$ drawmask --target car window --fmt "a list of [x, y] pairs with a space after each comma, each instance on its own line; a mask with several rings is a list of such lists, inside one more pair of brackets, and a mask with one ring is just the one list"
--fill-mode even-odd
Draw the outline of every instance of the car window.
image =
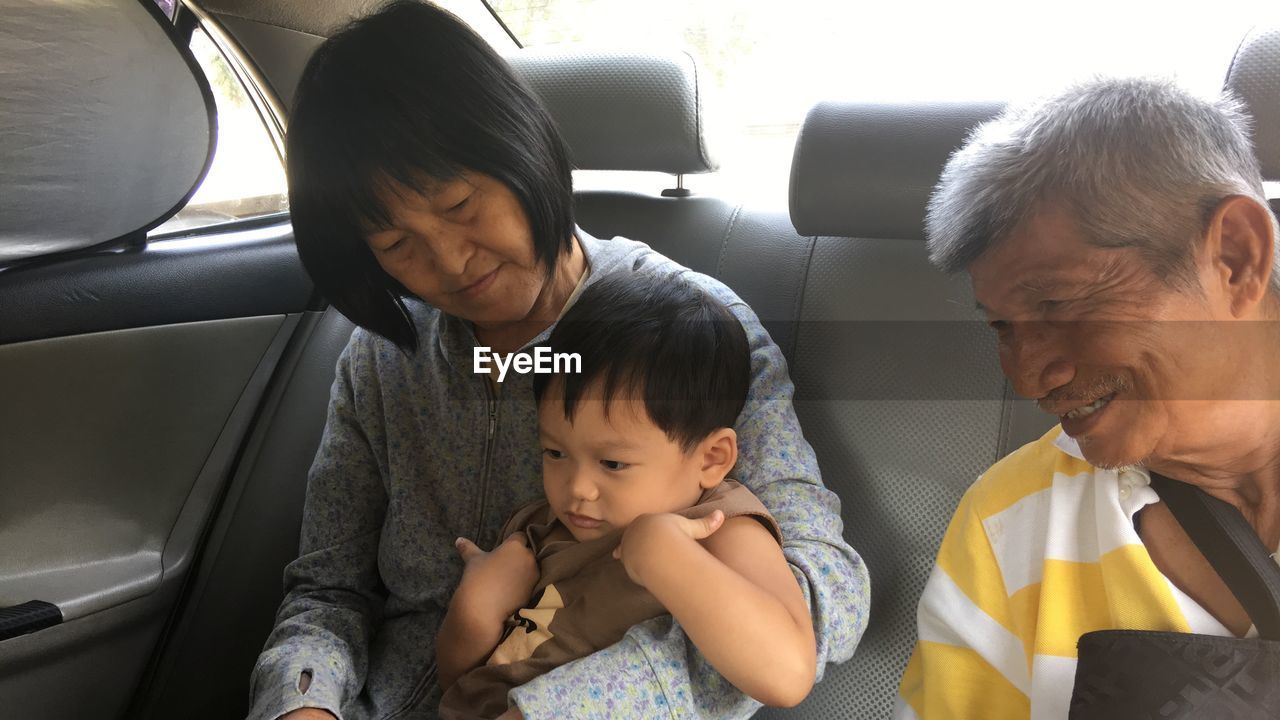
[[[1098, 74], [1169, 76], [1195, 92], [1214, 93], [1220, 88], [1235, 47], [1252, 25], [1277, 17], [1273, 0], [1220, 0], [1210, 12], [1176, 12], [1156, 0], [1081, 0], [1067, 5], [1027, 3], [1020, 0], [974, 0], [962, 3], [864, 3], [823, 0], [735, 0], [491, 0], [492, 6], [523, 46], [584, 42], [609, 46], [679, 47], [691, 51], [703, 73], [712, 104], [712, 145], [721, 163], [721, 173], [684, 179], [693, 190], [731, 196], [753, 205], [784, 207], [794, 140], [806, 111], [817, 101], [831, 99], [894, 102], [962, 100], [1018, 100], [1051, 91], [1061, 84]], [[593, 179], [584, 176], [578, 186], [589, 187]], [[639, 182], [620, 175], [610, 181]]]
[[269, 133], [262, 117], [226, 58], [205, 32], [198, 28], [192, 34], [190, 49], [207, 77], [215, 99], [218, 131], [216, 150], [209, 172], [187, 205], [167, 222], [151, 231], [150, 237], [186, 235], [198, 229], [230, 222], [277, 214], [287, 211], [287, 186], [280, 152]]
[[453, 13], [465, 22], [500, 52], [517, 47], [515, 37], [505, 28], [488, 4], [474, 0], [432, 0], [435, 4]]

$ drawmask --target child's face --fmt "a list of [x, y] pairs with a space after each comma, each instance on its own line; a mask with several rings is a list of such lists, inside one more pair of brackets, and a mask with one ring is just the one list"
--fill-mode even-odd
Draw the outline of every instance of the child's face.
[[641, 514], [679, 511], [695, 504], [705, 488], [715, 487], [732, 467], [732, 460], [716, 465], [716, 449], [708, 447], [726, 434], [736, 456], [732, 429], [719, 430], [687, 453], [648, 418], [642, 400], [616, 396], [608, 405], [607, 418], [603, 401], [589, 397], [579, 401], [572, 424], [565, 418], [561, 392], [548, 392], [539, 409], [540, 438], [543, 451], [543, 479], [545, 495], [557, 517], [579, 541], [598, 538], [615, 529], [624, 528]]

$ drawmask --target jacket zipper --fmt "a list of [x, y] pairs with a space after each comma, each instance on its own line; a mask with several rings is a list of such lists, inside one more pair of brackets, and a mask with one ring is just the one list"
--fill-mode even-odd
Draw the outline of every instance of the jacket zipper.
[[488, 401], [488, 410], [489, 420], [480, 483], [480, 504], [475, 535], [475, 541], [478, 545], [481, 540], [480, 534], [483, 527], [487, 503], [488, 480], [496, 430], [497, 402], [489, 380], [485, 378], [484, 382]]

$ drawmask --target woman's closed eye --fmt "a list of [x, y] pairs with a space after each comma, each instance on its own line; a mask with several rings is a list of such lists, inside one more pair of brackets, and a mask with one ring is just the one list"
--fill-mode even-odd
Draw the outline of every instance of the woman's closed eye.
[[385, 245], [378, 250], [382, 254], [389, 254], [389, 252], [395, 252], [403, 250], [408, 246], [408, 236], [400, 236], [395, 239], [397, 240], [387, 245]]
[[458, 211], [467, 206], [472, 197], [472, 193], [468, 195], [455, 204], [448, 208], [447, 212], [453, 213]]

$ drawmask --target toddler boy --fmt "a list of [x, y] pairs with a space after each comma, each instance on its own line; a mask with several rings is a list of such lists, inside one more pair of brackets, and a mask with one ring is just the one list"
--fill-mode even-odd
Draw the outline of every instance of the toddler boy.
[[456, 541], [466, 567], [436, 641], [442, 718], [493, 718], [508, 710], [507, 691], [553, 668], [616, 643], [633, 624], [670, 612], [707, 660], [735, 686], [768, 705], [795, 705], [807, 695], [814, 681], [816, 658], [811, 618], [797, 582], [781, 552], [779, 528], [760, 502], [744, 487], [726, 478], [738, 458], [734, 424], [745, 403], [751, 376], [748, 340], [729, 309], [682, 277], [636, 274], [604, 279], [587, 288], [552, 331], [548, 343], [554, 352], [580, 355], [581, 373], [538, 376], [534, 389], [539, 408], [545, 499], [516, 511], [502, 531], [504, 542], [487, 554], [465, 539]]

